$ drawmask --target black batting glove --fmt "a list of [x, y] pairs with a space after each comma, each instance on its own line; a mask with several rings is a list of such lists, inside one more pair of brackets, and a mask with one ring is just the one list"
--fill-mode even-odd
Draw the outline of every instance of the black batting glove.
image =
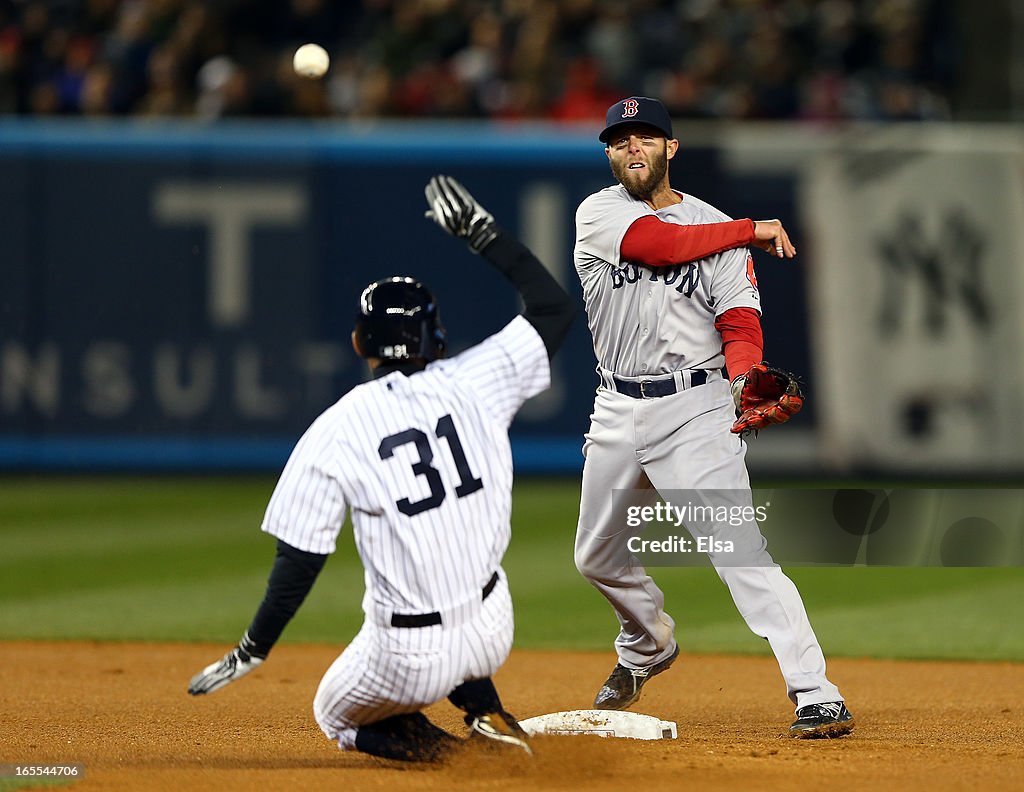
[[254, 654], [255, 646], [246, 632], [239, 644], [220, 660], [211, 664], [191, 678], [187, 693], [194, 696], [213, 692], [242, 677], [264, 662], [266, 655], [261, 657]]
[[501, 234], [490, 212], [480, 205], [462, 184], [450, 176], [439, 175], [431, 178], [425, 189], [425, 196], [430, 209], [424, 214], [448, 233], [458, 238], [463, 238], [474, 252], [479, 254]]

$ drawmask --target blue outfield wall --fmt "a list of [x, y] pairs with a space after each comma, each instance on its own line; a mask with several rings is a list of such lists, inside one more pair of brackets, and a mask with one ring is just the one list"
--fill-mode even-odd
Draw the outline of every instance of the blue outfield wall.
[[[575, 206], [584, 196], [611, 182], [602, 147], [591, 130], [549, 126], [244, 124], [53, 123], [0, 120], [0, 380], [0, 469], [278, 469], [300, 433], [318, 413], [366, 375], [348, 342], [358, 294], [366, 283], [391, 274], [414, 274], [435, 289], [455, 353], [499, 329], [520, 309], [516, 292], [502, 277], [423, 217], [423, 186], [432, 174], [445, 171], [462, 180], [508, 229], [525, 239], [578, 298], [580, 293], [571, 258]], [[554, 364], [554, 388], [527, 405], [512, 429], [517, 468], [527, 472], [577, 472], [596, 380], [589, 336], [582, 315]], [[687, 148], [675, 184], [737, 216], [795, 216], [792, 183], [725, 174], [712, 148]], [[766, 311], [765, 326], [773, 346], [797, 349], [794, 368], [807, 370], [800, 273], [761, 266], [758, 279], [780, 296], [777, 326]]]

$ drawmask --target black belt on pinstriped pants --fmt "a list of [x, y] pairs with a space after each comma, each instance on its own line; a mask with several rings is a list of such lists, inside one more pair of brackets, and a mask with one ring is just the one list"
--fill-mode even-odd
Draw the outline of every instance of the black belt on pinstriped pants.
[[[401, 628], [417, 628], [443, 624], [440, 612], [432, 612], [423, 614], [405, 614], [393, 613], [391, 617], [391, 626]], [[482, 590], [482, 597], [481, 601], [486, 600], [495, 587], [499, 577], [496, 570]]]

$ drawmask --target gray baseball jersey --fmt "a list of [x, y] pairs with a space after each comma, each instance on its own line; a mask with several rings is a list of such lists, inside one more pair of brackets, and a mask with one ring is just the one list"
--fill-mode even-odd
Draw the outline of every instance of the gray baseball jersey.
[[[630, 225], [645, 214], [683, 225], [718, 222], [730, 219], [704, 202], [684, 194], [680, 203], [655, 211], [617, 185], [589, 195], [578, 208], [575, 265], [582, 284], [603, 386], [598, 389], [587, 439], [574, 558], [580, 572], [606, 597], [618, 615], [620, 632], [615, 644], [620, 663], [629, 668], [647, 668], [670, 658], [676, 649], [675, 623], [665, 609], [664, 595], [639, 561], [623, 565], [621, 549], [632, 535], [612, 497], [616, 491], [654, 489], [671, 501], [670, 492], [724, 493], [743, 506], [751, 506], [744, 441], [729, 431], [735, 415], [728, 381], [717, 370], [724, 365], [721, 336], [714, 326], [716, 316], [734, 307], [761, 308], [748, 250], [730, 250], [690, 264], [655, 269], [621, 261], [620, 246]], [[752, 519], [732, 530], [740, 546], [753, 549], [739, 562], [713, 553], [709, 556], [751, 630], [768, 641], [776, 655], [791, 698], [798, 706], [841, 700], [839, 690], [825, 677], [825, 661], [795, 586], [773, 562], [756, 522]], [[622, 387], [648, 378], [675, 385], [652, 392]], [[723, 526], [687, 526], [695, 536], [717, 538]], [[699, 376], [679, 374], [684, 369], [705, 369]]]
[[731, 219], [707, 203], [685, 194], [682, 202], [656, 211], [618, 185], [601, 190], [583, 201], [576, 213], [577, 237], [573, 260], [582, 284], [589, 324], [599, 365], [610, 372], [629, 377], [662, 374], [681, 369], [720, 369], [724, 364], [721, 338], [714, 326], [714, 318], [730, 308], [747, 307], [760, 311], [760, 300], [753, 276], [752, 263], [747, 249], [731, 249], [698, 262], [655, 269], [621, 261], [620, 246], [628, 228], [637, 218], [652, 214], [664, 221], [685, 225], [721, 222]]
[[[314, 700], [314, 713], [323, 731], [344, 749], [352, 748], [359, 725], [433, 704], [467, 679], [490, 677], [505, 660], [511, 647], [513, 628], [511, 600], [500, 563], [510, 539], [512, 464], [508, 428], [522, 402], [549, 386], [550, 371], [546, 348], [533, 326], [521, 316], [482, 343], [450, 359], [436, 361], [411, 377], [395, 372], [356, 387], [326, 411], [310, 427], [294, 449], [268, 505], [261, 529], [304, 551], [331, 553], [350, 506], [355, 539], [365, 570], [364, 626], [325, 675]], [[440, 624], [419, 629], [387, 629], [393, 615], [441, 614]], [[487, 598], [480, 596], [491, 580]]]

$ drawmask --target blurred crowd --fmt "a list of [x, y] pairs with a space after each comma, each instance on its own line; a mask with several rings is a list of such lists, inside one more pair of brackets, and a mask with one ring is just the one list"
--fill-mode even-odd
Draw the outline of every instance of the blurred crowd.
[[[603, 119], [605, 108], [626, 94], [659, 96], [677, 118], [930, 120], [950, 118], [957, 46], [947, 0], [461, 0], [0, 0], [0, 113], [28, 115], [125, 115], [218, 117], [241, 116], [290, 116], [358, 118], [546, 118], [566, 120]], [[291, 72], [291, 56], [297, 45], [310, 41], [323, 44], [333, 59], [326, 79], [305, 82]]]

